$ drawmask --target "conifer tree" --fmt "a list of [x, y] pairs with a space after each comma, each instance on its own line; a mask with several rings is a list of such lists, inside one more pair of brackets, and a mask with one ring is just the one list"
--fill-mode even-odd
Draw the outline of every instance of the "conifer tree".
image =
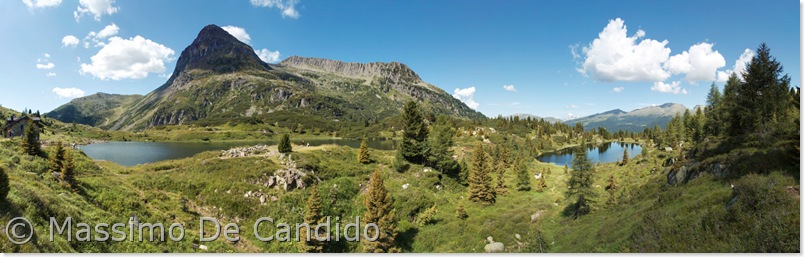
[[506, 174], [505, 161], [501, 161], [499, 164], [497, 180], [497, 184], [495, 188], [497, 194], [500, 195], [504, 195], [508, 193], [507, 186], [505, 186], [505, 181], [504, 176], [505, 172]]
[[567, 174], [569, 169], [567, 163], [565, 163], [563, 171], [564, 171], [564, 174]]
[[362, 164], [365, 164], [370, 163], [370, 157], [368, 149], [367, 142], [366, 138], [363, 138], [361, 142], [359, 151], [358, 156], [358, 162]]
[[463, 220], [467, 218], [468, 216], [467, 212], [465, 210], [463, 202], [460, 202], [457, 208], [456, 209], [456, 217]]
[[29, 121], [25, 127], [23, 140], [22, 145], [25, 153], [32, 156], [36, 156], [40, 154], [41, 150], [41, 146], [39, 141], [39, 137], [35, 129], [35, 125], [33, 121]]
[[622, 165], [626, 165], [629, 159], [629, 155], [627, 149], [628, 148], [624, 148], [624, 150], [622, 160]]
[[466, 162], [465, 158], [464, 157], [461, 161], [460, 167], [460, 171], [458, 175], [458, 181], [463, 185], [467, 185], [468, 181], [468, 178], [470, 173], [469, 166]]
[[61, 141], [57, 141], [53, 154], [49, 156], [49, 171], [53, 173], [54, 172], [60, 172], [63, 168], [65, 161], [65, 150]]
[[433, 205], [418, 216], [417, 220], [417, 224], [420, 226], [424, 226], [429, 224], [433, 222], [436, 214], [437, 214], [437, 206]]
[[617, 189], [617, 187], [615, 179], [613, 175], [614, 174], [611, 174], [608, 181], [608, 185], [605, 188], [609, 195], [609, 197], [607, 201], [607, 205], [612, 206], [617, 204], [617, 201], [615, 193]]
[[68, 188], [75, 190], [76, 189], [76, 185], [74, 180], [75, 164], [73, 157], [71, 152], [65, 152], [65, 156], [63, 166], [62, 164], [60, 175], [61, 173], [61, 181], [66, 184]]
[[283, 134], [283, 135], [278, 145], [278, 151], [281, 153], [288, 153], [292, 152], [292, 147], [289, 134]]
[[2, 167], [0, 167], [0, 202], [4, 202], [10, 190], [10, 184], [8, 175]]
[[417, 103], [413, 101], [406, 102], [403, 112], [402, 121], [404, 128], [400, 150], [405, 159], [411, 163], [420, 164], [425, 160], [427, 147], [426, 142], [428, 135], [428, 131], [423, 116], [420, 111]]
[[520, 161], [517, 165], [517, 190], [522, 191], [527, 191], [531, 190], [530, 179], [530, 178], [529, 174], [527, 170], [527, 166], [523, 163], [525, 162]]
[[590, 204], [592, 201], [591, 199], [595, 194], [593, 190], [593, 176], [594, 168], [591, 161], [588, 157], [587, 152], [584, 148], [578, 148], [573, 159], [573, 168], [571, 172], [571, 176], [568, 181], [568, 185], [569, 187], [565, 194], [567, 201], [572, 203], [569, 209], [573, 218], [577, 218], [583, 215], [588, 214], [591, 210]]
[[[312, 227], [322, 223], [326, 221], [322, 213], [322, 206], [321, 199], [318, 193], [318, 184], [311, 186], [310, 195], [307, 200], [304, 217], [304, 223], [308, 224]], [[326, 241], [319, 241], [317, 237], [325, 238], [330, 236], [328, 235], [316, 235], [314, 230], [310, 230], [310, 236], [306, 229], [301, 229], [299, 238], [301, 251], [309, 253], [318, 253], [323, 252]]]
[[443, 173], [454, 177], [460, 168], [457, 162], [452, 157], [452, 153], [450, 149], [454, 144], [451, 128], [445, 116], [439, 116], [434, 126], [432, 126], [432, 132], [427, 142], [429, 151], [428, 150], [427, 161], [428, 165]]
[[484, 149], [482, 143], [477, 143], [474, 153], [473, 169], [471, 171], [469, 177], [469, 199], [474, 202], [480, 203], [485, 205], [489, 205], [495, 202], [496, 197], [495, 192], [491, 184], [491, 179], [489, 175], [489, 158]]
[[390, 194], [386, 189], [379, 169], [376, 169], [372, 175], [364, 201], [366, 211], [363, 216], [364, 220], [366, 224], [371, 223], [376, 224], [379, 228], [379, 237], [376, 241], [372, 242], [368, 240], [361, 240], [364, 252], [371, 253], [378, 253], [399, 252], [399, 248], [396, 247], [397, 227], [393, 204], [393, 200]]

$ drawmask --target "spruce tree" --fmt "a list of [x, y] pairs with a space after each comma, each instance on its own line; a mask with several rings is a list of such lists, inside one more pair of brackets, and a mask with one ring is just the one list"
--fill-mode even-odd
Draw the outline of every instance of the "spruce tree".
[[499, 168], [498, 169], [497, 184], [495, 188], [497, 194], [500, 195], [504, 195], [508, 193], [507, 185], [506, 187], [505, 184], [504, 174], [505, 174], [507, 170], [505, 167], [505, 161], [500, 160], [502, 161], [498, 164]]
[[715, 83], [711, 84], [709, 94], [708, 92], [706, 103], [707, 103], [706, 112], [707, 118], [704, 126], [707, 134], [717, 136], [721, 134], [722, 123], [724, 122], [722, 119], [721, 112], [723, 111], [723, 107], [721, 105], [721, 95], [720, 91]]
[[571, 172], [571, 176], [568, 181], [569, 188], [565, 193], [565, 197], [567, 198], [567, 202], [571, 202], [573, 204], [568, 208], [571, 212], [571, 217], [576, 218], [589, 213], [591, 210], [590, 203], [592, 202], [591, 198], [595, 196], [593, 188], [593, 176], [594, 168], [592, 162], [588, 157], [587, 152], [582, 146], [576, 150], [573, 160], [573, 167]]
[[75, 167], [75, 163], [71, 152], [65, 152], [65, 159], [63, 165], [61, 169], [61, 181], [66, 184], [68, 188], [75, 190], [77, 187], [74, 178]]
[[467, 218], [468, 216], [467, 212], [465, 210], [463, 202], [460, 202], [456, 210], [456, 217], [463, 220]]
[[[318, 191], [318, 185], [316, 184], [311, 187], [306, 205], [304, 217], [304, 222], [312, 227], [322, 223], [326, 221], [322, 213], [322, 203]], [[314, 230], [310, 230], [309, 241], [308, 238], [308, 231], [304, 229], [300, 230], [300, 250], [309, 253], [319, 253], [323, 252], [326, 241], [319, 241], [318, 237], [324, 238], [330, 235], [316, 235]]]
[[22, 145], [25, 153], [32, 156], [36, 156], [40, 154], [41, 150], [41, 146], [39, 140], [39, 136], [35, 129], [35, 125], [33, 121], [29, 121], [25, 127], [24, 134]]
[[65, 150], [61, 141], [57, 141], [54, 151], [50, 156], [49, 161], [50, 162], [49, 169], [50, 173], [60, 173], [63, 169], [65, 162]]
[[614, 178], [613, 174], [611, 174], [608, 181], [608, 185], [605, 188], [609, 195], [609, 197], [606, 204], [610, 206], [613, 206], [617, 204], [617, 201], [615, 193], [617, 189], [615, 178]]
[[278, 151], [281, 153], [288, 153], [292, 152], [292, 147], [289, 134], [283, 134], [283, 135], [278, 145]]
[[491, 178], [489, 175], [489, 157], [486, 153], [482, 144], [483, 143], [477, 143], [474, 153], [473, 169], [471, 171], [469, 177], [469, 199], [474, 202], [480, 203], [485, 205], [489, 205], [495, 202], [496, 195], [491, 183]]
[[445, 116], [438, 116], [436, 124], [432, 128], [432, 132], [427, 140], [429, 152], [427, 159], [428, 165], [443, 173], [454, 177], [460, 168], [457, 162], [452, 157], [452, 151], [449, 149], [454, 145], [452, 128], [449, 125]]
[[367, 144], [367, 141], [364, 137], [361, 142], [359, 151], [358, 156], [358, 163], [365, 164], [370, 163], [370, 157]]
[[522, 191], [527, 191], [531, 190], [530, 179], [529, 173], [528, 173], [527, 169], [527, 165], [523, 164], [525, 163], [521, 161], [517, 163], [517, 190]]
[[469, 166], [466, 162], [465, 158], [462, 158], [460, 166], [460, 170], [458, 174], [458, 182], [462, 184], [463, 185], [467, 185], [468, 181], [468, 178], [470, 173]]
[[361, 240], [364, 252], [371, 253], [378, 253], [399, 252], [399, 248], [395, 247], [397, 234], [396, 220], [394, 212], [393, 200], [390, 194], [386, 189], [379, 168], [373, 173], [368, 186], [368, 190], [365, 196], [364, 203], [366, 210], [363, 216], [365, 224], [371, 223], [376, 224], [380, 230], [378, 233], [380, 233], [379, 237], [376, 241], [372, 242], [368, 240]]
[[627, 149], [628, 148], [624, 148], [624, 150], [622, 160], [622, 165], [626, 165], [629, 159], [629, 155]]
[[400, 150], [405, 159], [411, 163], [420, 164], [425, 160], [427, 147], [426, 142], [428, 135], [428, 131], [423, 116], [420, 111], [417, 103], [413, 101], [406, 102], [403, 112], [402, 119], [404, 132], [403, 132]]
[[2, 167], [0, 167], [0, 202], [4, 202], [10, 190], [10, 184], [8, 175]]

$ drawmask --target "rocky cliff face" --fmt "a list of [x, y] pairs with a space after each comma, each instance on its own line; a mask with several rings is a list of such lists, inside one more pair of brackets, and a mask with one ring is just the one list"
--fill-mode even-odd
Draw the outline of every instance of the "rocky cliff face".
[[380, 62], [366, 63], [343, 62], [339, 61], [317, 58], [310, 58], [295, 56], [291, 56], [279, 64], [281, 65], [303, 69], [320, 71], [333, 73], [348, 77], [361, 78], [383, 77], [388, 78], [395, 82], [409, 82], [414, 83], [421, 82], [421, 78], [412, 70], [406, 65], [398, 62], [384, 63]]

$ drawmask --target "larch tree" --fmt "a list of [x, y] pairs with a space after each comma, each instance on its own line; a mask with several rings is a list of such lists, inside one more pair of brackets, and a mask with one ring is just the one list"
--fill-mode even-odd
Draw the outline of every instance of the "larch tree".
[[372, 175], [368, 186], [368, 190], [365, 196], [364, 203], [366, 210], [363, 217], [366, 224], [371, 223], [376, 224], [379, 229], [379, 238], [375, 241], [361, 240], [363, 251], [369, 253], [380, 253], [399, 252], [400, 250], [396, 245], [397, 227], [392, 197], [384, 185], [380, 170], [376, 169]]

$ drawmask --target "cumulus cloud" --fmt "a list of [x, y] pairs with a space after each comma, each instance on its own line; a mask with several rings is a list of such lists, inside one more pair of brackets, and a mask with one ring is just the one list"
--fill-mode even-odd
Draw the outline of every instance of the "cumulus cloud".
[[112, 23], [112, 24], [106, 26], [98, 32], [92, 31], [88, 33], [84, 40], [84, 47], [88, 49], [92, 42], [95, 47], [100, 47], [106, 44], [103, 40], [109, 37], [117, 35], [119, 33], [120, 29], [116, 24]]
[[278, 51], [271, 51], [267, 49], [264, 48], [260, 50], [255, 50], [255, 52], [261, 60], [267, 63], [275, 63], [279, 61], [280, 57], [280, 52]]
[[48, 53], [44, 53], [43, 56], [45, 57], [41, 58], [38, 58], [35, 67], [38, 69], [45, 70], [49, 70], [54, 68], [55, 66], [55, 64], [49, 61], [50, 56]]
[[672, 82], [669, 84], [660, 81], [658, 82], [654, 82], [653, 87], [652, 85], [651, 90], [664, 93], [681, 94], [687, 94], [688, 92], [687, 90], [681, 87], [680, 82], [681, 81], [676, 81]]
[[474, 99], [474, 96], [476, 92], [476, 88], [474, 87], [470, 87], [466, 88], [462, 88], [464, 89], [457, 88], [455, 89], [453, 94], [452, 96], [457, 99], [458, 99], [464, 103], [469, 107], [476, 110], [479, 106], [479, 102], [478, 104]]
[[243, 43], [249, 44], [251, 39], [249, 34], [243, 28], [235, 26], [225, 26], [221, 28], [223, 29]]
[[666, 47], [668, 40], [660, 41], [649, 39], [641, 39], [647, 34], [642, 30], [637, 30], [635, 34], [627, 37], [627, 29], [622, 19], [609, 20], [608, 24], [599, 34], [598, 38], [594, 39], [588, 46], [583, 47], [582, 51], [585, 58], [579, 71], [585, 75], [589, 75], [596, 80], [605, 81], [664, 81], [672, 75], [665, 69], [661, 66], [669, 57], [671, 50]]
[[503, 85], [504, 90], [512, 92], [517, 92], [517, 90], [514, 85]]
[[45, 75], [48, 77], [55, 77], [57, 74], [53, 72], [50, 72]]
[[55, 7], [61, 4], [62, 0], [23, 0], [22, 2], [27, 6], [30, 8], [38, 8]]
[[78, 42], [80, 42], [78, 38], [72, 35], [68, 35], [64, 37], [63, 38], [61, 42], [62, 42], [63, 47], [71, 46], [74, 47], [80, 43]]
[[622, 92], [625, 88], [622, 86], [618, 87], [615, 87], [611, 90], [616, 93]]
[[175, 53], [173, 50], [163, 45], [142, 37], [138, 35], [132, 38], [126, 39], [118, 37], [113, 37], [109, 39], [109, 43], [102, 47], [98, 53], [91, 57], [91, 64], [82, 63], [80, 70], [81, 74], [89, 74], [97, 78], [104, 80], [139, 79], [146, 78], [149, 73], [161, 74], [166, 70], [165, 63], [170, 61]]
[[713, 51], [712, 44], [706, 43], [699, 43], [690, 47], [689, 51], [685, 51], [680, 54], [670, 57], [664, 66], [673, 74], [686, 74], [685, 79], [690, 82], [701, 81], [715, 81], [717, 69], [725, 66], [725, 60], [721, 54], [717, 51]]
[[59, 98], [68, 98], [70, 99], [84, 96], [85, 92], [82, 90], [78, 88], [61, 88], [57, 87], [52, 89], [52, 92], [56, 94]]
[[276, 8], [280, 10], [283, 17], [288, 17], [294, 19], [299, 19], [300, 15], [295, 6], [298, 4], [299, 0], [249, 0], [253, 6], [261, 7]]
[[111, 15], [117, 12], [120, 8], [113, 6], [116, 0], [80, 0], [79, 3], [80, 4], [77, 8], [73, 13], [76, 21], [80, 21], [80, 18], [85, 15], [91, 15], [96, 21], [100, 21], [101, 17], [104, 15]]
[[736, 61], [732, 69], [729, 69], [725, 71], [719, 71], [717, 75], [717, 82], [726, 82], [732, 73], [736, 74], [736, 75], [740, 80], [744, 80], [742, 74], [746, 69], [747, 66], [751, 61], [755, 54], [751, 49], [745, 49], [744, 51]]

